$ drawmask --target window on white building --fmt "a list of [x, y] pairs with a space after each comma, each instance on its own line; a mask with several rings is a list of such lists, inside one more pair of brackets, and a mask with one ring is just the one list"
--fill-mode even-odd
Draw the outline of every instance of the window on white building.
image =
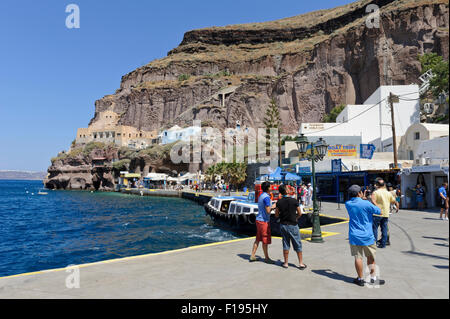
[[420, 132], [415, 132], [414, 135], [414, 139], [416, 140], [420, 140]]

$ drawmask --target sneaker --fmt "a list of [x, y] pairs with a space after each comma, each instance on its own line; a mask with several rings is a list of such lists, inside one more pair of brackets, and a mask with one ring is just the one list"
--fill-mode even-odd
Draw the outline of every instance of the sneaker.
[[386, 244], [388, 246], [390, 246], [390, 241], [387, 241]]
[[359, 286], [364, 287], [365, 285], [365, 281], [362, 279], [355, 278], [353, 281], [353, 283]]
[[257, 261], [257, 258], [252, 256], [249, 258], [250, 263], [251, 262], [253, 262]]
[[377, 280], [370, 279], [370, 284], [375, 285], [383, 285], [385, 284], [385, 280], [381, 279], [375, 279]]
[[445, 219], [447, 222], [449, 220], [447, 216]]

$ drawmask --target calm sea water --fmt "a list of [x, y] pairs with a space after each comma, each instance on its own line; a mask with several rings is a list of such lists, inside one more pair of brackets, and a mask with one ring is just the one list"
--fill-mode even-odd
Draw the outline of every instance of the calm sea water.
[[73, 191], [56, 191], [46, 190], [48, 195], [37, 195], [42, 186], [42, 181], [10, 181], [0, 180], [0, 276], [4, 276], [40, 270], [65, 267], [71, 264], [78, 264], [175, 249], [196, 245], [238, 238], [242, 236], [212, 226], [209, 219], [205, 214], [202, 206], [184, 199], [157, 197], [143, 197], [113, 193]]

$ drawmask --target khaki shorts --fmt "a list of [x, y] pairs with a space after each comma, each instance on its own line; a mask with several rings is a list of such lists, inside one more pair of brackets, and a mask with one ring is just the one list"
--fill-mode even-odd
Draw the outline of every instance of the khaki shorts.
[[377, 245], [373, 244], [369, 246], [362, 246], [354, 245], [350, 245], [351, 251], [351, 255], [354, 256], [355, 256], [355, 258], [363, 259], [363, 252], [366, 257], [373, 257], [374, 261], [375, 260], [376, 252], [376, 246]]

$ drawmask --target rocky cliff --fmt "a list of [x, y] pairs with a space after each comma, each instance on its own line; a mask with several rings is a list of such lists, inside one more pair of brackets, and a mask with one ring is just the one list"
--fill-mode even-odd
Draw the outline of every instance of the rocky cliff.
[[161, 172], [169, 174], [176, 172], [185, 172], [189, 170], [189, 165], [185, 164], [173, 164], [170, 159], [170, 150], [173, 144], [163, 146], [157, 145], [151, 148], [144, 150], [132, 150], [125, 147], [119, 148], [113, 145], [105, 145], [101, 143], [91, 143], [83, 147], [74, 148], [67, 153], [61, 153], [56, 157], [52, 159], [52, 163], [48, 170], [48, 175], [44, 182], [45, 188], [54, 189], [93, 190], [113, 191], [115, 187], [117, 179], [121, 171], [128, 170], [132, 172], [141, 173], [145, 176], [150, 172]]
[[[448, 59], [448, 1], [438, 0], [367, 0], [328, 10], [324, 10], [271, 22], [199, 29], [187, 32], [179, 46], [168, 53], [167, 57], [154, 61], [123, 76], [120, 87], [115, 94], [106, 96], [95, 103], [96, 113], [92, 121], [96, 121], [98, 112], [111, 108], [122, 117], [120, 123], [148, 130], [158, 129], [176, 124], [183, 126], [191, 125], [193, 120], [202, 120], [204, 125], [211, 125], [221, 128], [234, 126], [238, 119], [243, 126], [261, 127], [265, 109], [274, 97], [281, 111], [284, 133], [295, 133], [302, 121], [318, 121], [335, 106], [344, 103], [354, 104], [361, 103], [380, 85], [393, 85], [417, 83], [420, 72], [419, 54], [431, 51], [436, 52]], [[380, 9], [379, 28], [368, 28], [366, 8], [369, 4], [377, 4]], [[225, 91], [225, 102], [221, 99]]]

